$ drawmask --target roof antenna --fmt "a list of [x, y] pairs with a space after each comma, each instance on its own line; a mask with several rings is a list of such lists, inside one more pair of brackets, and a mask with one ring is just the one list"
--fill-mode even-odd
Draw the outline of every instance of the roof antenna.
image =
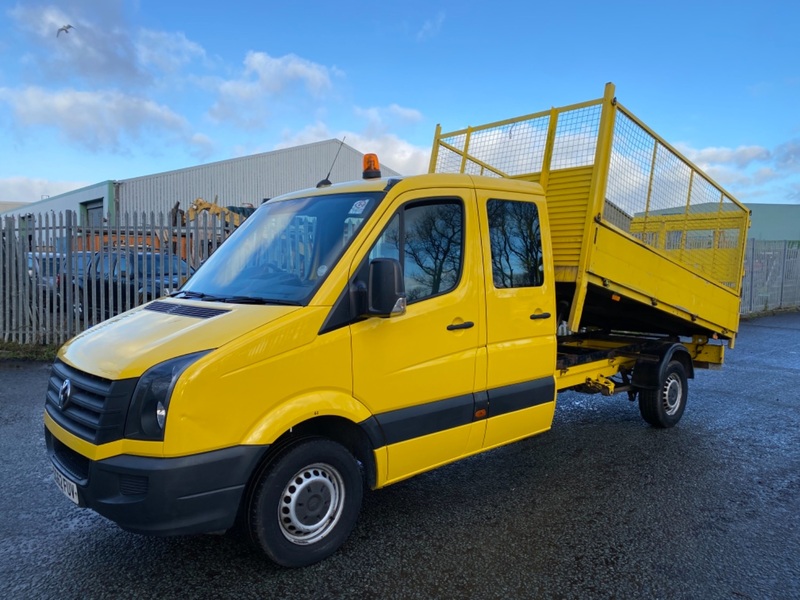
[[325, 179], [322, 180], [317, 183], [316, 188], [328, 187], [333, 184], [329, 179], [338, 156], [346, 138], [346, 136], [344, 136], [341, 141], [338, 149], [332, 163], [330, 170]]

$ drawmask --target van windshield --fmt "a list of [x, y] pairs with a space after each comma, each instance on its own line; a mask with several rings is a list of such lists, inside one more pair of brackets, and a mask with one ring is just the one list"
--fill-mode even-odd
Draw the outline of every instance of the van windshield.
[[362, 225], [385, 195], [385, 191], [320, 195], [283, 200], [275, 199], [264, 204], [220, 247], [181, 289], [177, 296], [228, 302], [254, 302], [305, 305], [339, 259]]

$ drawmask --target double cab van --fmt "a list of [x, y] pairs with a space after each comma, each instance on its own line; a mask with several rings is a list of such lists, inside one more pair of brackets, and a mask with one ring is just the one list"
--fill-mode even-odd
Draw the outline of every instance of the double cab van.
[[[365, 488], [380, 488], [446, 464], [550, 429], [559, 391], [622, 395], [635, 402], [647, 424], [665, 429], [678, 423], [687, 405], [688, 381], [699, 368], [719, 368], [737, 333], [747, 209], [626, 111], [608, 87], [598, 100], [436, 136], [429, 174], [381, 179], [376, 157], [367, 155], [364, 180], [289, 193], [262, 204], [178, 291], [103, 322], [66, 343], [53, 366], [45, 407], [46, 440], [57, 484], [74, 504], [92, 509], [130, 531], [158, 536], [241, 530], [281, 566], [305, 566], [329, 556], [342, 545], [355, 525]], [[665, 183], [662, 161], [675, 166]]]

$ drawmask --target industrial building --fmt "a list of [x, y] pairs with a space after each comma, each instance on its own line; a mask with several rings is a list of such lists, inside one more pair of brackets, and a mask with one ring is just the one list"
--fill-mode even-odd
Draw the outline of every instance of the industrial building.
[[[30, 215], [59, 214], [69, 210], [77, 212], [79, 225], [94, 226], [101, 224], [105, 218], [115, 219], [117, 215], [134, 214], [168, 214], [178, 202], [184, 210], [198, 197], [224, 206], [257, 206], [265, 199], [295, 190], [313, 187], [327, 176], [333, 183], [358, 179], [362, 177], [363, 154], [339, 140], [333, 139], [129, 179], [105, 181], [39, 201], [18, 206], [2, 215]], [[400, 174], [382, 164], [382, 176], [395, 176]]]

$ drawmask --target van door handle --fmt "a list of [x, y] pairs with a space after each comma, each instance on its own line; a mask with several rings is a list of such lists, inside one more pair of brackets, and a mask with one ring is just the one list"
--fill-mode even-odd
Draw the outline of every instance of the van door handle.
[[447, 326], [447, 330], [452, 331], [457, 330], [468, 329], [473, 327], [475, 323], [468, 321], [458, 324], [451, 324]]
[[542, 313], [534, 314], [530, 315], [530, 319], [533, 320], [542, 319], [546, 319], [550, 318], [551, 314], [548, 312], [544, 312]]

